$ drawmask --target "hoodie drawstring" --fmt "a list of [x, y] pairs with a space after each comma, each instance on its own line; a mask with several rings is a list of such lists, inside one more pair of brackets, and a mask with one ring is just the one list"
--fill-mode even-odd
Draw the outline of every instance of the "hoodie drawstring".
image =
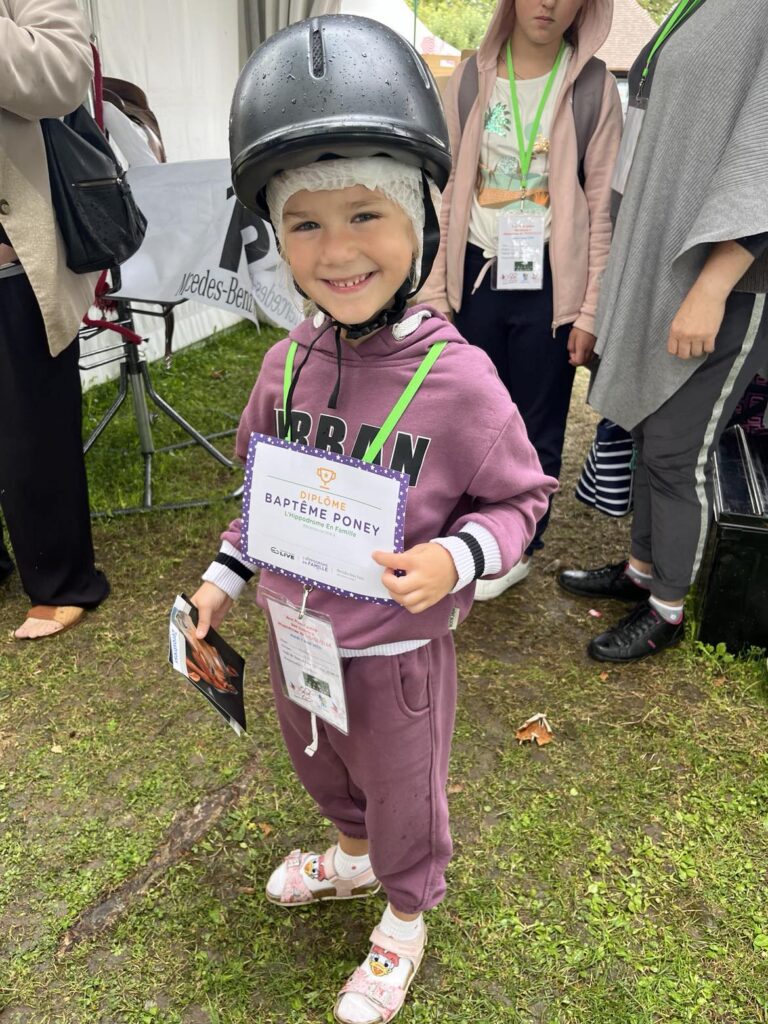
[[341, 327], [338, 323], [335, 328], [334, 337], [335, 341], [337, 368], [337, 377], [335, 386], [331, 395], [328, 401], [328, 408], [336, 409], [341, 383], [342, 361], [341, 336]]
[[299, 380], [300, 375], [316, 344], [326, 331], [325, 325], [320, 333], [312, 340], [308, 346], [306, 354], [293, 375], [286, 399], [284, 413], [284, 420], [282, 434], [282, 439], [288, 438], [291, 432], [292, 412], [292, 404], [294, 392]]

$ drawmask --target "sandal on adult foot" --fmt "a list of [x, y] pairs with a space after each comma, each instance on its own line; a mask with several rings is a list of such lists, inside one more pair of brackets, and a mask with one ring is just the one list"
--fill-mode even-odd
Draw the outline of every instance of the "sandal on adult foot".
[[422, 962], [427, 938], [426, 926], [417, 939], [406, 941], [391, 938], [377, 926], [370, 935], [371, 949], [366, 960], [350, 977], [340, 992], [334, 1008], [334, 1018], [341, 1024], [385, 1024], [393, 1019], [403, 1006], [408, 991]]
[[335, 845], [321, 855], [294, 849], [272, 874], [266, 886], [266, 898], [275, 904], [288, 907], [302, 906], [330, 900], [343, 900], [373, 896], [380, 891], [381, 886], [371, 867], [350, 878], [342, 878], [335, 872], [334, 861]]
[[[57, 635], [77, 625], [83, 618], [85, 611], [81, 606], [58, 606], [36, 605], [29, 609], [26, 616], [25, 623], [15, 631], [15, 638], [21, 640], [35, 640]], [[45, 632], [35, 633], [26, 631], [35, 628], [30, 620], [36, 620], [46, 625], [51, 624], [57, 628], [46, 628]]]

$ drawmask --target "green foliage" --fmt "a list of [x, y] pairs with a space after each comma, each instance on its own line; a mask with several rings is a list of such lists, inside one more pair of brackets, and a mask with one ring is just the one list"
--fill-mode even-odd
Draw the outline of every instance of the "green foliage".
[[[495, 6], [494, 0], [465, 0], [461, 3], [457, 3], [453, 0], [418, 0], [418, 16], [433, 33], [451, 45], [461, 50], [477, 48], [484, 34]], [[409, 0], [409, 4], [413, 10], [415, 0]]]
[[[418, 16], [431, 31], [451, 45], [459, 49], [477, 48], [485, 32], [491, 16], [496, 7], [496, 0], [418, 0]], [[661, 21], [675, 5], [676, 0], [638, 0], [639, 4], [646, 9], [657, 22]], [[412, 10], [417, 0], [407, 0]]]
[[660, 22], [676, 4], [677, 0], [638, 0], [641, 6], [645, 8], [657, 22]]

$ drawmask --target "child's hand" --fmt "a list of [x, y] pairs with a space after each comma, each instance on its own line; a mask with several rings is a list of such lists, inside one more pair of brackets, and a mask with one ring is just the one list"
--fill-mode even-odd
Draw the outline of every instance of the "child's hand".
[[198, 610], [199, 616], [196, 631], [197, 636], [200, 640], [206, 636], [210, 627], [218, 628], [235, 602], [226, 593], [214, 584], [205, 581], [191, 598], [191, 602]]
[[593, 352], [596, 341], [595, 335], [581, 329], [573, 327], [569, 335], [567, 346], [570, 365], [577, 367], [589, 364], [593, 357]]
[[[374, 552], [372, 557], [380, 565], [386, 567], [382, 582], [394, 600], [407, 610], [415, 614], [426, 610], [438, 602], [451, 591], [458, 581], [458, 576], [452, 556], [444, 547], [436, 543], [425, 543], [416, 546], [402, 553]], [[401, 576], [395, 575], [395, 570], [404, 571], [406, 575]]]

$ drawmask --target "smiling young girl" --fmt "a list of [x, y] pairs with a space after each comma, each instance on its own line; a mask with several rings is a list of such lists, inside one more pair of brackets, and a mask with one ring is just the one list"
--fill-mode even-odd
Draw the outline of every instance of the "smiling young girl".
[[[604, 64], [593, 58], [611, 28], [613, 0], [500, 0], [477, 55], [459, 66], [446, 89], [445, 103], [454, 161], [441, 217], [442, 247], [421, 298], [453, 316], [460, 333], [489, 355], [522, 416], [546, 473], [559, 477], [567, 416], [576, 365], [586, 365], [592, 356], [597, 295], [610, 244], [610, 183], [621, 131], [621, 109], [616, 83]], [[499, 254], [510, 219], [520, 216], [535, 228], [527, 256], [541, 264], [533, 278], [521, 272], [506, 280], [499, 273]], [[541, 518], [531, 545], [507, 575], [478, 585], [476, 599], [490, 599], [526, 577], [550, 516]]]
[[[456, 665], [451, 631], [469, 612], [476, 577], [502, 573], [520, 557], [556, 483], [543, 474], [518, 414], [484, 352], [469, 346], [444, 318], [427, 306], [405, 307], [429, 271], [437, 248], [437, 206], [451, 166], [445, 124], [433, 82], [419, 57], [400, 36], [367, 19], [334, 15], [298, 24], [277, 34], [255, 52], [242, 74], [233, 105], [231, 137], [234, 188], [244, 205], [271, 220], [296, 285], [318, 311], [268, 352], [240, 424], [236, 451], [244, 458], [252, 432], [290, 436], [293, 442], [360, 459], [436, 343], [446, 345], [383, 445], [380, 462], [409, 476], [403, 553], [374, 552], [390, 601], [376, 604], [316, 589], [307, 596], [300, 582], [264, 568], [260, 575], [259, 604], [265, 604], [265, 589], [332, 621], [344, 676], [349, 728], [345, 735], [287, 698], [274, 634], [270, 636], [270, 661], [275, 703], [285, 742], [300, 780], [338, 832], [337, 842], [323, 854], [296, 849], [272, 873], [265, 888], [268, 899], [286, 908], [373, 895], [383, 887], [389, 902], [371, 938], [372, 948], [339, 994], [334, 1013], [339, 1022], [387, 1022], [398, 1012], [421, 962], [426, 940], [423, 912], [438, 904], [446, 892], [445, 871], [452, 851], [445, 790], [456, 700]], [[223, 535], [223, 546], [192, 601], [199, 608], [199, 636], [220, 623], [252, 574], [239, 519]], [[368, 68], [387, 68], [387, 89]]]

